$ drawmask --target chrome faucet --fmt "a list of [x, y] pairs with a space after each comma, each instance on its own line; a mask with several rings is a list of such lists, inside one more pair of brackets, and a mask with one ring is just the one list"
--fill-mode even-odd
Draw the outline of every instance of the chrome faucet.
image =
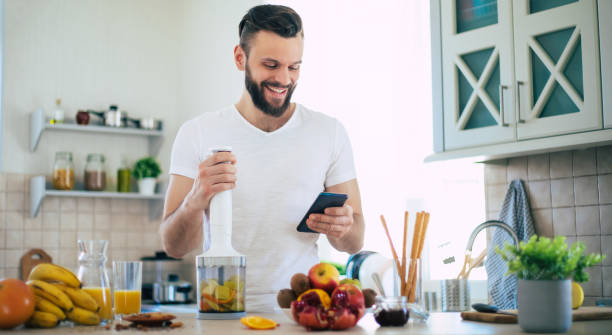
[[495, 220], [489, 220], [479, 225], [474, 229], [469, 238], [466, 249], [466, 254], [471, 254], [474, 242], [476, 237], [481, 230], [491, 227], [501, 228], [508, 232], [511, 236], [514, 242], [517, 247], [519, 246], [519, 240], [517, 234], [513, 231], [511, 227], [505, 223], [501, 221]]

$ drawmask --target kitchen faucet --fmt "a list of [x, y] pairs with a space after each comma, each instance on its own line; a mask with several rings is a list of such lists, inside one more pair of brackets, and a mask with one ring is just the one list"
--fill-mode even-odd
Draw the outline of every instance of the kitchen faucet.
[[519, 240], [517, 234], [512, 230], [510, 226], [503, 222], [498, 220], [489, 220], [477, 226], [472, 232], [468, 240], [466, 250], [466, 254], [471, 254], [474, 242], [476, 237], [481, 230], [491, 227], [496, 227], [501, 228], [507, 231], [511, 236], [514, 242], [517, 247], [519, 246]]

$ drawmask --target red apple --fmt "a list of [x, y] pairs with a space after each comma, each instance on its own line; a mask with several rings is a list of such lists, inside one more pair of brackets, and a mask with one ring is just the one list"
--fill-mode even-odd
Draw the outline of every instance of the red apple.
[[311, 287], [321, 289], [327, 292], [327, 293], [331, 293], [338, 285], [339, 281], [339, 273], [337, 269], [332, 265], [327, 263], [320, 263], [310, 268], [308, 275], [310, 281]]
[[341, 307], [349, 309], [353, 314], [354, 312], [357, 322], [365, 313], [365, 300], [363, 294], [359, 288], [354, 285], [350, 284], [344, 284], [337, 287], [333, 292], [331, 297], [332, 301], [332, 306], [337, 307]]

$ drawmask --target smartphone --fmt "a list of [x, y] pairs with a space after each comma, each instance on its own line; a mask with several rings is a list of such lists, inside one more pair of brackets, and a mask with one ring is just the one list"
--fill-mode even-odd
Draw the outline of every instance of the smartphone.
[[312, 233], [317, 233], [309, 228], [306, 222], [310, 214], [323, 214], [325, 209], [329, 207], [342, 207], [346, 201], [348, 197], [346, 194], [340, 194], [334, 193], [324, 192], [319, 194], [315, 201], [313, 203], [310, 208], [297, 227], [297, 231], [301, 232]]

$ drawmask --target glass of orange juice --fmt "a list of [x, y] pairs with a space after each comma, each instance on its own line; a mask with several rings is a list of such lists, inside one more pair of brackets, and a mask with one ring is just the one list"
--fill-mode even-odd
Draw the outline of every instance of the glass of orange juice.
[[141, 293], [142, 271], [142, 262], [138, 261], [113, 261], [113, 268], [114, 308], [116, 315], [123, 315], [140, 313], [141, 305]]

